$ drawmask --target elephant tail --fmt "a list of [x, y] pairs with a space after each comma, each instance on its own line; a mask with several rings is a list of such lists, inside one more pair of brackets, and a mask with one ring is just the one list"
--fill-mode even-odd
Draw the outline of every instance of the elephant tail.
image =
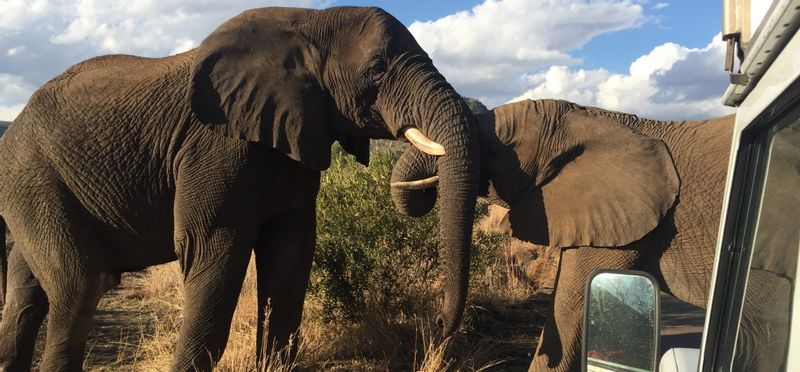
[[7, 286], [8, 255], [6, 244], [6, 225], [4, 220], [0, 215], [0, 237], [2, 237], [2, 244], [0, 244], [0, 303], [5, 303], [5, 297]]

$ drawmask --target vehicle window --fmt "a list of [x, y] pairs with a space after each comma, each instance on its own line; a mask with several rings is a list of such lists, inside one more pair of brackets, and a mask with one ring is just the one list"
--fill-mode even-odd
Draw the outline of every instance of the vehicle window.
[[800, 181], [800, 120], [796, 111], [789, 118], [766, 130], [766, 161], [761, 163], [762, 171], [761, 197], [756, 199], [756, 219], [750, 240], [752, 253], [745, 288], [742, 310], [736, 342], [734, 359], [732, 364], [733, 370], [759, 371], [772, 371], [785, 370], [792, 303], [798, 252], [800, 248]]

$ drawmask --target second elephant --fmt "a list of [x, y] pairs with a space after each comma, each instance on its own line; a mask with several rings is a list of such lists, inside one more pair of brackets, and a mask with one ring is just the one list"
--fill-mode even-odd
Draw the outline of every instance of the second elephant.
[[[585, 283], [588, 276], [597, 269], [635, 269], [647, 271], [658, 279], [663, 290], [686, 302], [705, 308], [709, 286], [734, 120], [732, 116], [700, 121], [656, 121], [557, 100], [527, 100], [501, 106], [477, 116], [480, 136], [485, 152], [482, 163], [482, 189], [479, 193], [494, 203], [510, 209], [504, 223], [513, 236], [530, 242], [562, 248], [552, 308], [531, 366], [531, 370], [576, 370], [580, 368], [581, 333]], [[433, 158], [417, 150], [403, 155], [393, 174], [393, 198], [398, 209], [410, 215], [422, 215], [429, 211], [435, 199], [436, 164]]]

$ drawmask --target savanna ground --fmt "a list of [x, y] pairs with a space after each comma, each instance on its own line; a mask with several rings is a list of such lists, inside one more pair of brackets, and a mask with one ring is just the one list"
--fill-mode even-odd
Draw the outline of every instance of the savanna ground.
[[[479, 203], [473, 245], [472, 276], [469, 302], [461, 332], [443, 342], [437, 339], [434, 320], [440, 283], [438, 267], [436, 213], [417, 219], [402, 217], [394, 212], [389, 195], [389, 177], [399, 149], [390, 147], [373, 151], [370, 168], [362, 167], [340, 152], [336, 152], [331, 169], [324, 174], [319, 198], [318, 225], [318, 244], [309, 292], [307, 296], [296, 365], [271, 365], [268, 370], [392, 370], [413, 371], [480, 370], [526, 370], [544, 322], [557, 264], [557, 252], [498, 235], [497, 226], [503, 211]], [[181, 322], [182, 296], [181, 274], [176, 262], [125, 275], [120, 285], [101, 299], [87, 346], [85, 369], [108, 371], [160, 371], [169, 369]], [[235, 314], [226, 351], [216, 369], [220, 371], [255, 371], [256, 296], [254, 267], [251, 262]], [[43, 347], [41, 334], [37, 348]]]

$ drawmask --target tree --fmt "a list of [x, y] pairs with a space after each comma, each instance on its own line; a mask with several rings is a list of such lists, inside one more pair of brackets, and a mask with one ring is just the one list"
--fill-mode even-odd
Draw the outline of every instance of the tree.
[[478, 114], [482, 113], [487, 112], [489, 111], [487, 107], [481, 102], [478, 99], [470, 97], [463, 97], [473, 114]]

